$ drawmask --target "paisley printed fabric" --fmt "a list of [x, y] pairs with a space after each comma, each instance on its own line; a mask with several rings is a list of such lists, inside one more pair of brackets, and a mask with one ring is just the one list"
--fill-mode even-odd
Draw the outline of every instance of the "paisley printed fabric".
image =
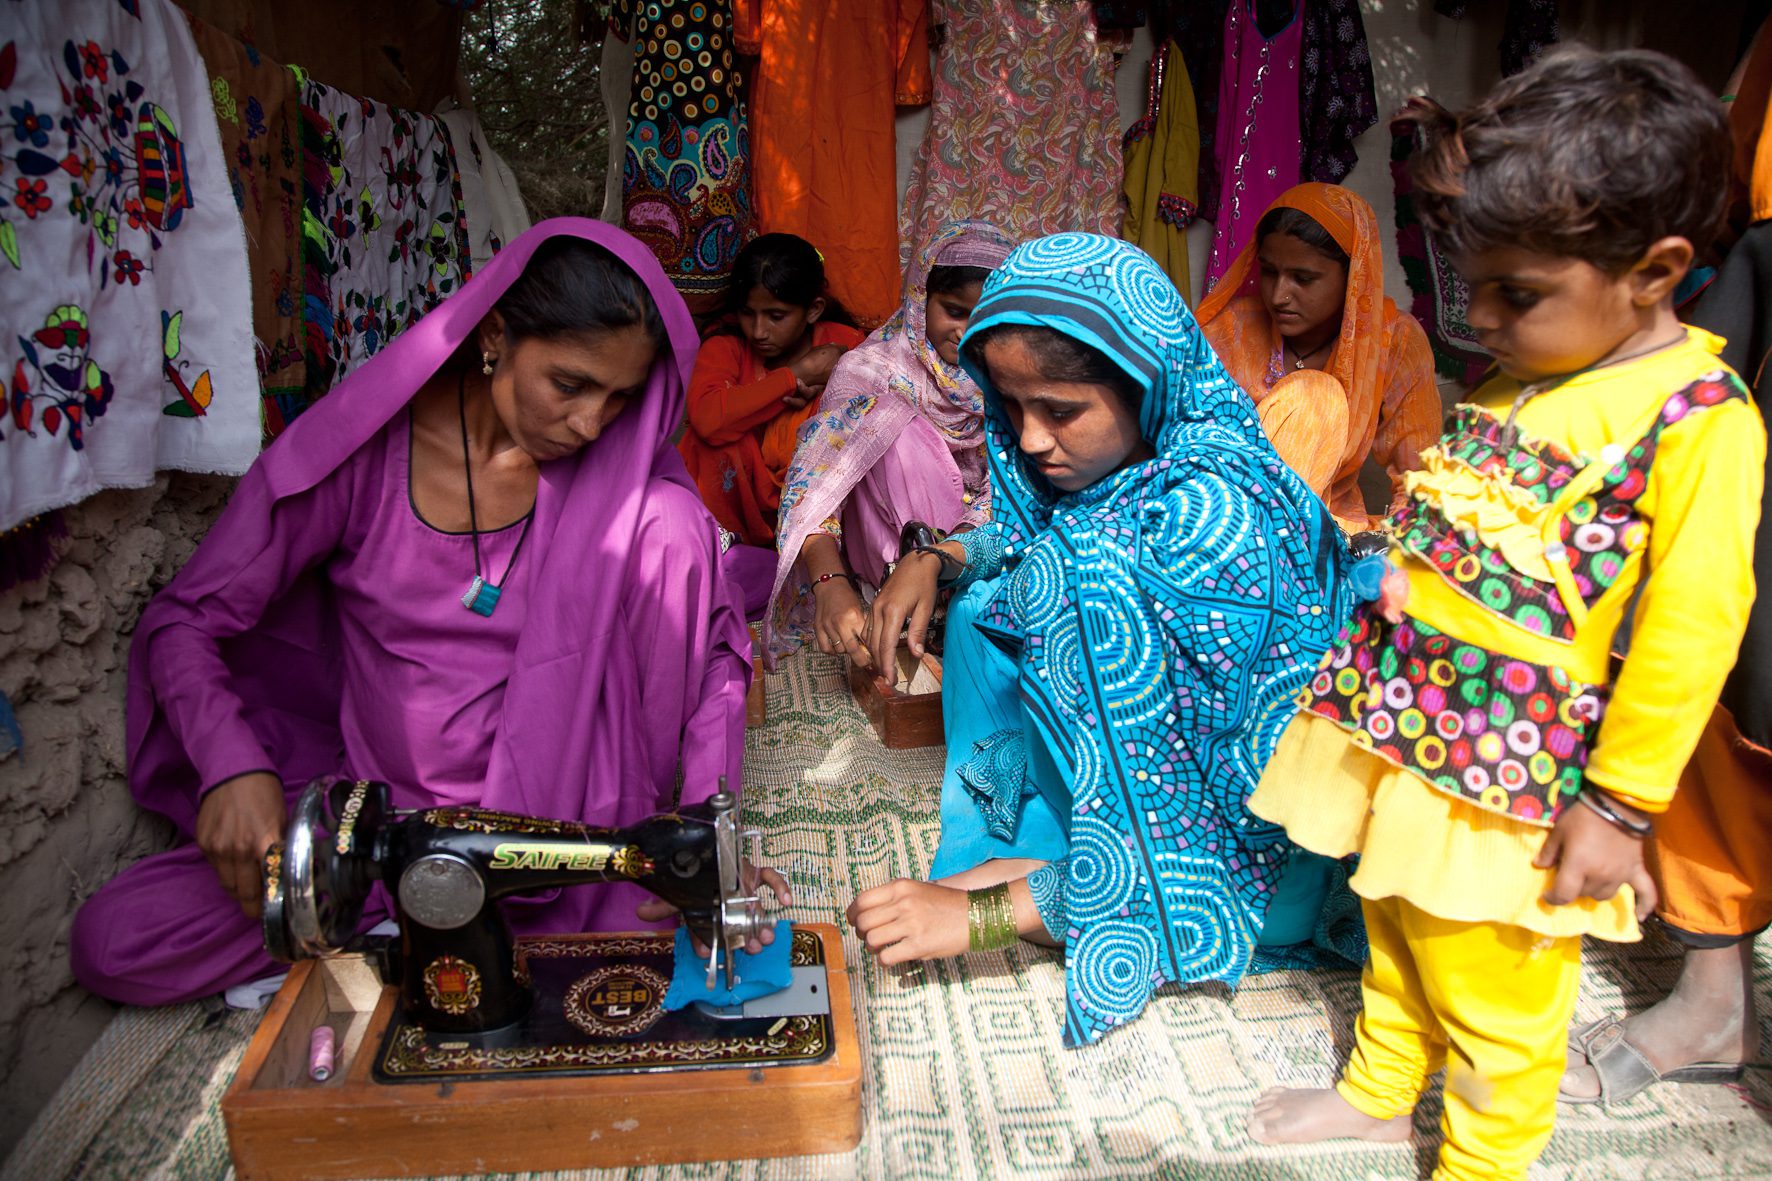
[[1067, 230], [1120, 232], [1121, 138], [1111, 51], [1097, 42], [1087, 0], [1055, 0], [1034, 5], [1020, 0], [936, 0], [933, 21], [947, 30], [938, 54], [931, 121], [916, 158], [898, 218], [901, 263], [949, 221], [989, 221], [1016, 240]]
[[1251, 401], [1226, 374], [1174, 287], [1149, 256], [1125, 243], [1095, 235], [1063, 234], [1019, 247], [988, 282], [968, 333], [1007, 323], [1048, 327], [1104, 351], [1145, 389], [1139, 427], [1158, 455], [1066, 495], [1024, 464], [1000, 398], [982, 372], [995, 523], [1003, 538], [1006, 578], [978, 625], [1017, 657], [1020, 693], [1027, 716], [1072, 787], [1069, 858], [1029, 883], [1067, 942], [1065, 1039], [1083, 1044], [1134, 1018], [1162, 982], [1237, 981], [1248, 967], [1275, 885], [1293, 850], [1282, 831], [1247, 812], [1247, 801], [1305, 682], [1352, 608], [1346, 545], [1323, 504], [1279, 458], [1264, 436]]
[[750, 194], [748, 123], [732, 61], [730, 0], [623, 0], [632, 11], [634, 66], [622, 176], [622, 225], [651, 248], [693, 311], [710, 311], [722, 300], [736, 253], [755, 232]]
[[1529, 823], [1548, 827], [1581, 789], [1588, 748], [1597, 732], [1608, 694], [1605, 687], [1582, 684], [1559, 667], [1533, 664], [1466, 643], [1414, 619], [1391, 628], [1363, 611], [1340, 644], [1325, 657], [1302, 699], [1303, 707], [1350, 730], [1353, 743], [1416, 775], [1441, 790]]
[[0, 531], [108, 488], [146, 487], [160, 468], [243, 474], [260, 450], [258, 383], [254, 374], [247, 252], [225, 167], [209, 80], [183, 13], [165, 0], [124, 5], [108, 0], [69, 0], [62, 4], [5, 4], [0, 27], [0, 331]]
[[[1504, 423], [1483, 408], [1467, 404], [1455, 409], [1447, 436], [1423, 457], [1428, 467], [1409, 477], [1411, 499], [1392, 520], [1402, 547], [1424, 559], [1458, 592], [1535, 634], [1567, 642], [1574, 640], [1578, 623], [1557, 584], [1555, 566], [1565, 566], [1582, 609], [1610, 589], [1648, 544], [1649, 523], [1638, 510], [1662, 432], [1694, 411], [1747, 396], [1733, 375], [1719, 370], [1670, 397], [1649, 432], [1629, 447], [1616, 446], [1591, 459], [1575, 456], [1550, 442], [1509, 436]], [[1591, 463], [1604, 465], [1604, 475], [1593, 489], [1567, 503], [1563, 494]], [[1553, 528], [1559, 540], [1548, 547], [1541, 539]]]
[[467, 281], [472, 265], [454, 149], [444, 123], [433, 117], [355, 97], [304, 77], [301, 94], [303, 193], [302, 219], [304, 351], [306, 366], [306, 402], [291, 405], [291, 418]]

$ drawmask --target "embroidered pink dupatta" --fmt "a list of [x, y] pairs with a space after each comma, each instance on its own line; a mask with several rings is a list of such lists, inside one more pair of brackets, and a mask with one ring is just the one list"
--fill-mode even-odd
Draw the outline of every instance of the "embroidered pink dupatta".
[[784, 482], [777, 527], [778, 560], [765, 625], [765, 651], [770, 661], [797, 648], [811, 618], [788, 584], [805, 541], [841, 509], [854, 488], [897, 441], [904, 428], [919, 416], [930, 422], [947, 445], [974, 500], [961, 524], [975, 526], [989, 518], [989, 486], [985, 468], [982, 393], [962, 368], [944, 363], [926, 337], [927, 276], [936, 265], [994, 268], [1009, 255], [1014, 243], [987, 222], [954, 222], [942, 228], [920, 252], [907, 272], [903, 306], [890, 320], [840, 360], [822, 396], [818, 412], [803, 428], [795, 457]]

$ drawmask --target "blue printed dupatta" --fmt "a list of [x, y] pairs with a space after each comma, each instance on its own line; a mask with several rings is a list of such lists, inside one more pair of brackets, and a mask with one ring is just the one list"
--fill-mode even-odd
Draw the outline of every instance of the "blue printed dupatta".
[[1253, 403], [1225, 372], [1173, 285], [1149, 256], [1124, 242], [1094, 235], [1062, 234], [1023, 244], [988, 280], [967, 336], [1006, 323], [1048, 327], [1105, 353], [1145, 389], [1139, 424], [1158, 454], [1075, 493], [1063, 494], [1024, 462], [998, 394], [963, 344], [962, 359], [985, 392], [988, 457], [1006, 575], [978, 625], [1018, 656], [1018, 685], [1026, 713], [1071, 783], [1070, 854], [1029, 879], [1046, 915], [1057, 898], [1067, 945], [1065, 1038], [1068, 1044], [1088, 1043], [1139, 1014], [1159, 984], [1215, 980], [1235, 985], [1250, 963], [1274, 889], [1294, 849], [1281, 830], [1247, 812], [1246, 802], [1294, 709], [1293, 699], [1352, 612], [1347, 546], [1320, 499], [1281, 461], [1261, 431]]

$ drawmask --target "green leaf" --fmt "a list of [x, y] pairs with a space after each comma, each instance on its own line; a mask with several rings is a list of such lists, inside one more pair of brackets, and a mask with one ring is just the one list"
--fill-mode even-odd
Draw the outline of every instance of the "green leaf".
[[163, 348], [164, 356], [168, 359], [178, 356], [181, 348], [182, 311], [170, 315], [165, 327]]
[[0, 221], [0, 250], [14, 269], [20, 269], [20, 257], [15, 226], [11, 222]]

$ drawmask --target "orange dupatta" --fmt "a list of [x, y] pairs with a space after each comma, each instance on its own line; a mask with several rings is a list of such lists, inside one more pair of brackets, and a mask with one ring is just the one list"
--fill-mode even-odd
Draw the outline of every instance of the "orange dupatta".
[[[1284, 459], [1320, 492], [1342, 524], [1365, 529], [1369, 518], [1359, 486], [1359, 472], [1369, 455], [1391, 476], [1393, 508], [1402, 495], [1403, 474], [1419, 465], [1419, 453], [1438, 439], [1442, 414], [1429, 343], [1419, 324], [1383, 294], [1383, 256], [1376, 215], [1365, 200], [1344, 187], [1314, 182], [1299, 185], [1282, 194], [1269, 208], [1296, 208], [1318, 221], [1350, 258], [1341, 331], [1321, 374], [1282, 372], [1280, 336], [1259, 293], [1258, 241], [1250, 241], [1200, 307], [1197, 319], [1228, 370], [1259, 406], [1275, 395], [1304, 396], [1315, 408], [1303, 414], [1289, 403], [1287, 413], [1263, 412], [1263, 424]], [[1340, 415], [1322, 373], [1338, 382], [1346, 410]], [[1332, 473], [1323, 488], [1312, 475], [1326, 470]], [[1270, 419], [1286, 418], [1282, 433]], [[1343, 431], [1333, 429], [1338, 418], [1346, 423]]]

